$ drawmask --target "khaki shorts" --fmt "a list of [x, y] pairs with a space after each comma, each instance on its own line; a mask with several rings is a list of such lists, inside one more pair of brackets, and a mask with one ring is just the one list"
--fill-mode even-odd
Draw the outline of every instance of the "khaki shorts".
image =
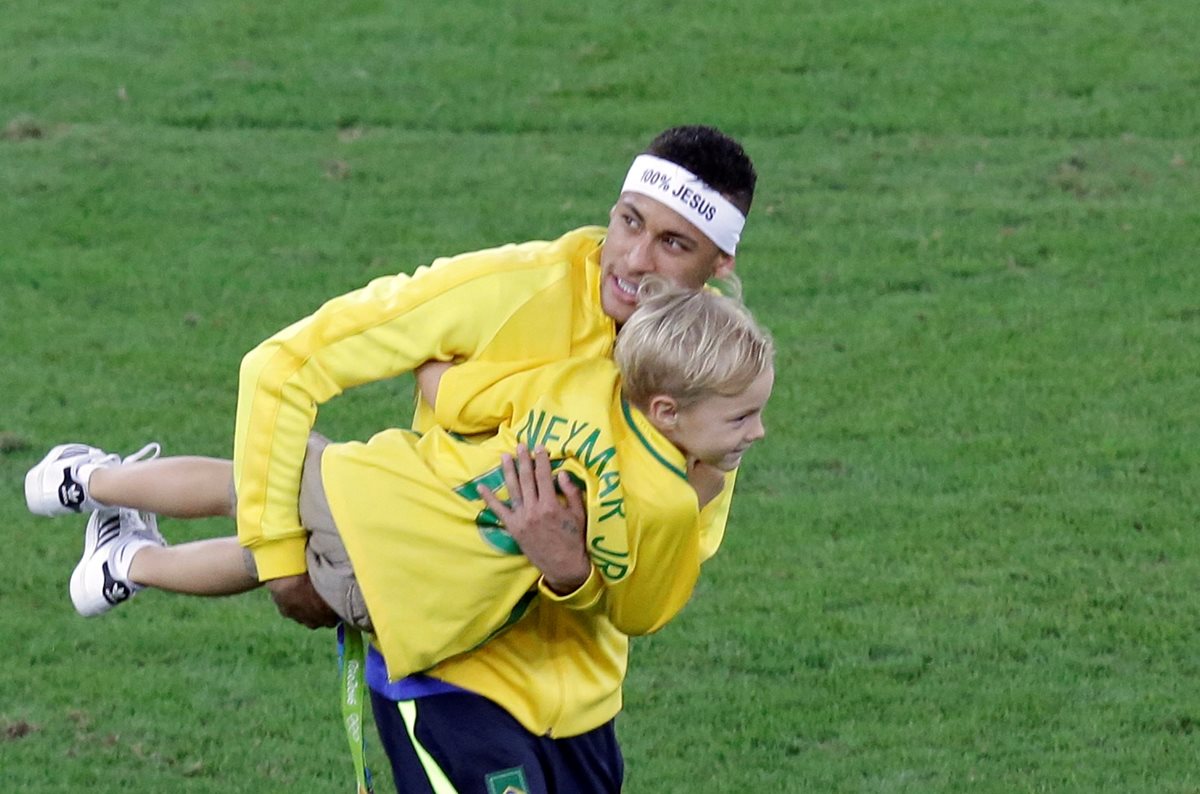
[[[333, 518], [325, 495], [321, 473], [321, 454], [330, 441], [314, 431], [309, 437], [301, 478], [299, 501], [299, 513], [301, 524], [309, 533], [306, 551], [308, 573], [316, 591], [346, 624], [370, 633], [373, 629], [368, 612], [347, 553]], [[248, 571], [257, 578], [257, 570], [251, 551], [245, 548], [243, 557]]]

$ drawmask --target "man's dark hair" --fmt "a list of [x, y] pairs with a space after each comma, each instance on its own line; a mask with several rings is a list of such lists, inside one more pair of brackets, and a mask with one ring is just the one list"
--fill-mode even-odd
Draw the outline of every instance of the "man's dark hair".
[[745, 214], [749, 213], [753, 198], [757, 177], [752, 162], [739, 143], [713, 127], [693, 125], [671, 128], [659, 134], [650, 144], [645, 153], [665, 159], [685, 168], [723, 195]]

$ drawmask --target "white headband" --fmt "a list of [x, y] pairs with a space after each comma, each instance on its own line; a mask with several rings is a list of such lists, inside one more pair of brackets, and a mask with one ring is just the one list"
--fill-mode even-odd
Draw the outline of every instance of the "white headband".
[[746, 219], [744, 214], [723, 196], [699, 178], [678, 164], [652, 155], [642, 154], [634, 160], [622, 188], [622, 192], [633, 192], [647, 196], [675, 211], [699, 228], [719, 249], [730, 255], [734, 254]]

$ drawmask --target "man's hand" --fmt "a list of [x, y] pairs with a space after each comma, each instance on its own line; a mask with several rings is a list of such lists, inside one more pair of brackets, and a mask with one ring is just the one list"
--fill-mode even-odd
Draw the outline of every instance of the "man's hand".
[[326, 628], [336, 626], [339, 621], [338, 617], [325, 601], [318, 595], [307, 573], [270, 580], [265, 583], [280, 614], [311, 629]]
[[548, 454], [544, 448], [538, 448], [531, 457], [525, 445], [518, 445], [516, 459], [508, 455], [502, 457], [502, 467], [510, 501], [507, 505], [496, 497], [492, 491], [481, 485], [479, 491], [488, 506], [502, 522], [528, 559], [542, 574], [544, 582], [552, 591], [564, 595], [578, 589], [589, 577], [592, 565], [586, 549], [586, 514], [581, 493], [565, 472], [558, 473], [558, 484], [565, 500], [560, 500], [556, 492]]

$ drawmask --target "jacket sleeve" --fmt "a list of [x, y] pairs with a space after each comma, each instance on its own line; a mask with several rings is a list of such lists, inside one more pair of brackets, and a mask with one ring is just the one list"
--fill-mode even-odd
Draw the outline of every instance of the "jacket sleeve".
[[413, 276], [401, 275], [379, 279], [359, 290], [330, 300], [313, 314], [271, 337], [244, 357], [240, 373], [234, 456], [238, 532], [241, 543], [253, 552], [262, 581], [305, 571], [305, 532], [299, 523], [298, 506], [300, 475], [308, 437], [320, 406], [347, 388], [400, 375], [431, 359], [474, 358], [527, 302], [562, 275], [553, 268], [515, 268], [504, 265], [506, 249], [496, 249], [419, 269]]

